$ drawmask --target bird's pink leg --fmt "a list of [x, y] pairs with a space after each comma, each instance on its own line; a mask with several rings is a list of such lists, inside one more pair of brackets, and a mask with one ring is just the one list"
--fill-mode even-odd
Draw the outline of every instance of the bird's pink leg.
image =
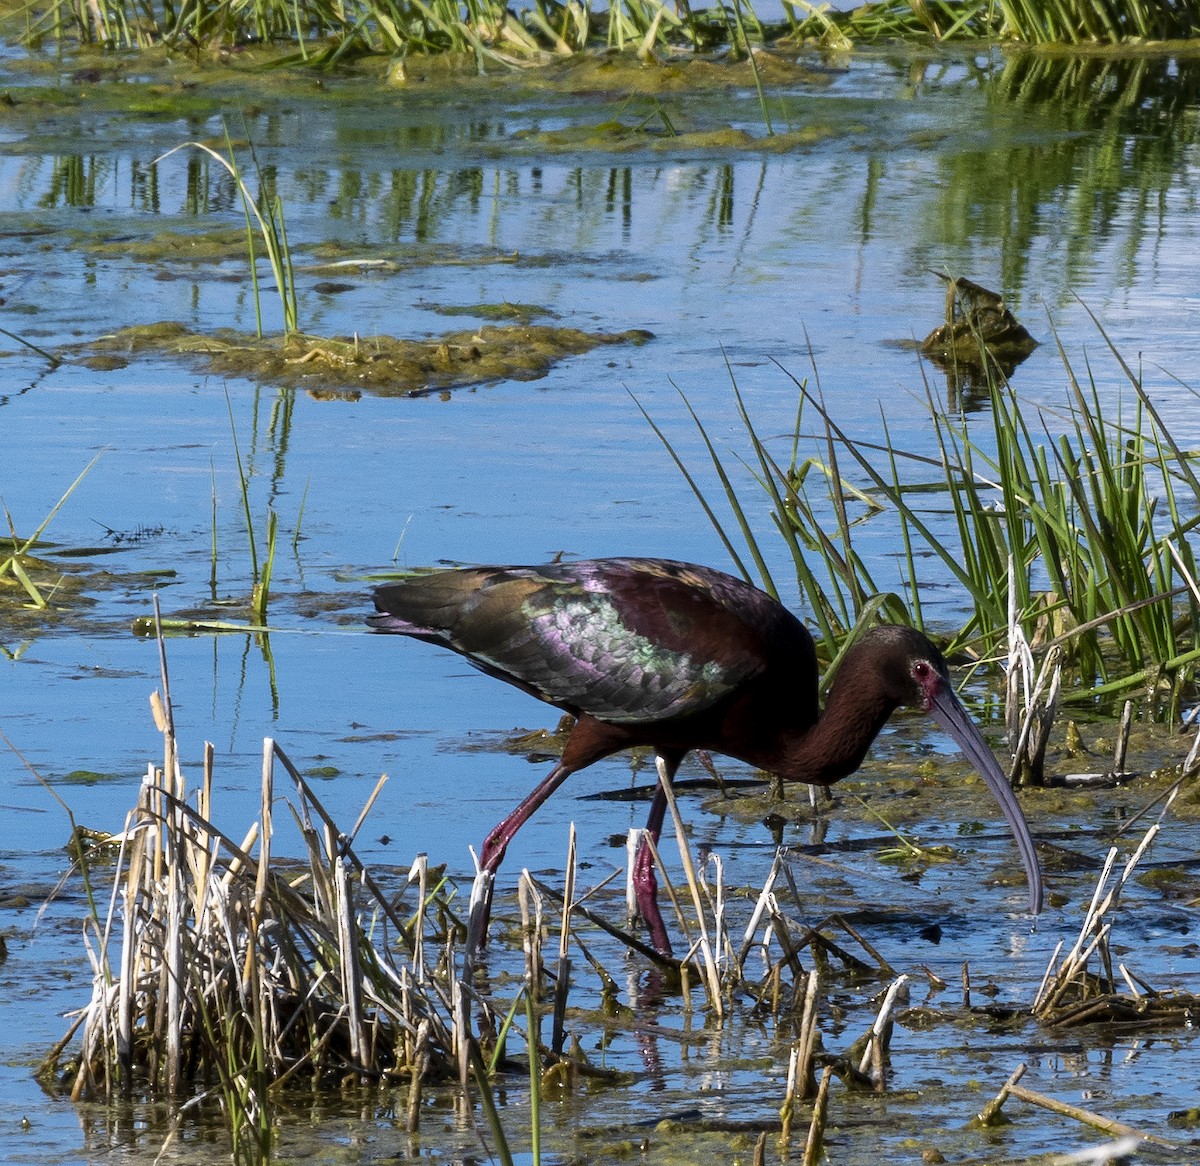
[[468, 949], [474, 952], [482, 949], [486, 944], [486, 935], [490, 914], [494, 876], [502, 862], [508, 845], [521, 827], [570, 775], [576, 768], [560, 762], [541, 783], [536, 786], [509, 815], [488, 834], [482, 846], [475, 889], [472, 894], [472, 903], [468, 929]]
[[[650, 939], [656, 950], [666, 955], [671, 954], [672, 948], [657, 901], [657, 882], [654, 859], [649, 845], [643, 840], [634, 859], [633, 884], [639, 913], [646, 924]], [[657, 785], [644, 832], [658, 846], [668, 804], [665, 791], [660, 781]], [[664, 757], [669, 777], [673, 776], [679, 765], [679, 759]]]

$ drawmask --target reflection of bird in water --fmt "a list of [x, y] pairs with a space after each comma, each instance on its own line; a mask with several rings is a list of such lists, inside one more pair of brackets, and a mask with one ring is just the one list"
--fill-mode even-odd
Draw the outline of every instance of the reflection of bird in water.
[[[483, 567], [435, 571], [376, 588], [372, 627], [448, 646], [480, 669], [576, 716], [559, 763], [487, 837], [479, 857], [485, 892], [472, 926], [472, 941], [483, 944], [493, 876], [516, 832], [569, 775], [613, 753], [635, 746], [652, 746], [669, 778], [690, 750], [722, 752], [787, 780], [827, 785], [854, 772], [893, 710], [907, 703], [934, 714], [979, 771], [1010, 823], [1028, 875], [1031, 911], [1041, 909], [1041, 879], [1030, 833], [1009, 784], [953, 690], [943, 657], [924, 634], [893, 624], [866, 631], [845, 655], [822, 713], [818, 704], [818, 664], [811, 634], [786, 608], [757, 588], [714, 569], [658, 559], [614, 558], [532, 567]], [[656, 880], [649, 848], [643, 845], [634, 862], [637, 903], [659, 951], [671, 950], [656, 902]], [[646, 829], [658, 841], [667, 799], [660, 782]]]

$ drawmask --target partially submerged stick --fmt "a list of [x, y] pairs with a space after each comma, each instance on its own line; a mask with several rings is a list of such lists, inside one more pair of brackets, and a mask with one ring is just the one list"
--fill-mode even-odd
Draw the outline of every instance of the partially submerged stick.
[[1126, 1124], [1071, 1104], [1063, 1102], [1017, 1084], [1028, 1068], [1023, 1062], [1017, 1067], [996, 1096], [974, 1120], [983, 1127], [994, 1124], [1006, 1099], [1010, 1096], [1088, 1125], [1114, 1136], [1135, 1138], [1142, 1142], [1173, 1149], [1179, 1149], [1177, 1143], [1137, 1129]]

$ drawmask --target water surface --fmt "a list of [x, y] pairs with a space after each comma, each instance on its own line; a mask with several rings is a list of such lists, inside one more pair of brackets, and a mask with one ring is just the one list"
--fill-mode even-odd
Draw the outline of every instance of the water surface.
[[[938, 323], [943, 295], [930, 267], [997, 287], [1043, 344], [1013, 379], [1024, 398], [1056, 411], [1068, 397], [1055, 337], [1113, 407], [1128, 389], [1088, 310], [1130, 361], [1143, 360], [1147, 384], [1181, 445], [1196, 441], [1197, 211], [1198, 69], [1186, 60], [1038, 62], [987, 53], [922, 58], [871, 52], [786, 73], [769, 90], [776, 128], [809, 131], [810, 144], [779, 152], [656, 138], [632, 148], [597, 131], [564, 150], [548, 132], [646, 119], [687, 131], [730, 125], [763, 139], [761, 109], [749, 88], [631, 98], [621, 88], [463, 85], [460, 94], [331, 78], [195, 93], [179, 79], [101, 85], [56, 75], [71, 100], [48, 97], [45, 74], [14, 63], [4, 81], [17, 101], [0, 130], [3, 327], [54, 351], [130, 324], [178, 320], [197, 330], [254, 327], [245, 263], [140, 247], [158, 235], [240, 227], [243, 213], [227, 174], [194, 152], [163, 153], [189, 139], [253, 141], [264, 181], [282, 198], [298, 263], [301, 326], [313, 334], [431, 336], [472, 321], [437, 309], [508, 302], [541, 305], [563, 323], [596, 331], [651, 330], [653, 342], [569, 358], [538, 382], [508, 382], [414, 399], [339, 399], [207, 375], [177, 360], [142, 356], [108, 372], [9, 345], [0, 392], [1, 495], [20, 532], [31, 531], [98, 450], [102, 456], [47, 534], [98, 573], [67, 623], [0, 632], [3, 732], [88, 826], [119, 829], [145, 767], [162, 753], [146, 700], [159, 683], [156, 647], [129, 634], [157, 581], [165, 615], [210, 614], [215, 505], [216, 599], [244, 603], [250, 575], [232, 431], [235, 427], [260, 533], [270, 504], [281, 523], [269, 646], [237, 636], [171, 639], [168, 652], [179, 737], [193, 773], [205, 738], [218, 746], [219, 805], [235, 835], [254, 814], [262, 736], [275, 736], [301, 767], [335, 766], [321, 793], [340, 820], [352, 821], [381, 771], [391, 776], [359, 851], [380, 864], [405, 865], [417, 850], [466, 873], [469, 851], [545, 769], [495, 748], [513, 728], [552, 725], [554, 713], [433, 648], [363, 632], [369, 573], [386, 567], [649, 553], [729, 566], [721, 544], [629, 395], [637, 397], [698, 469], [705, 456], [677, 393], [680, 388], [733, 457], [746, 446], [731, 400], [729, 363], [762, 433], [785, 433], [796, 411], [795, 377], [818, 377], [829, 408], [853, 435], [878, 441], [884, 416], [895, 444], [927, 452], [926, 382], [944, 386], [904, 345]], [[913, 888], [863, 856], [840, 905], [908, 904], [947, 935], [935, 949], [885, 921], [877, 935], [898, 967], [928, 963], [951, 981], [964, 958], [1013, 1002], [1028, 1000], [1056, 939], [1072, 929], [1092, 875], [1058, 876], [1063, 898], [1031, 936], [1020, 888], [991, 882], [1016, 857], [997, 828], [978, 844], [979, 862], [934, 869]], [[1112, 1047], [1046, 1040], [1027, 1024], [1011, 1042], [974, 1033], [963, 1061], [947, 1064], [945, 1032], [909, 1038], [894, 1070], [899, 1090], [947, 1082], [948, 1126], [970, 1117], [975, 1080], [997, 1089], [1018, 1060], [1037, 1055], [1029, 1084], [1155, 1129], [1187, 1097], [1190, 1034], [1120, 1038]], [[8, 908], [0, 1006], [12, 1034], [0, 1120], [40, 1160], [78, 1160], [83, 1151], [76, 1112], [42, 1097], [28, 1070], [86, 994], [77, 887], [35, 925], [35, 907]], [[511, 848], [504, 873], [560, 868], [567, 820], [577, 821], [584, 861], [607, 870], [622, 861], [608, 840], [642, 821], [642, 805], [579, 798], [632, 781], [621, 757], [576, 777]], [[6, 885], [45, 892], [65, 866], [66, 817], [20, 760], [4, 753], [0, 857]], [[731, 1053], [770, 1057], [769, 1093], [785, 1067], [773, 1038], [746, 1032], [740, 1020], [713, 1037], [711, 1059], [669, 1060], [664, 1101], [644, 1102], [647, 1118], [700, 1092], [721, 1111], [770, 1115], [761, 1079], [720, 1068]], [[1193, 911], [1145, 893], [1146, 977], [1169, 986], [1194, 975]], [[697, 838], [728, 855], [735, 878], [757, 886], [770, 863], [771, 832], [755, 821], [688, 802]], [[630, 1121], [630, 1094], [620, 1090], [561, 1110], [561, 1133]], [[1115, 810], [1040, 813], [1028, 802], [1035, 833], [1077, 827], [1098, 856]], [[1024, 1120], [1005, 1154], [1079, 1146], [1082, 1131]], [[901, 1149], [929, 1125], [920, 1099], [879, 1101]], [[368, 1119], [348, 1160], [399, 1152]], [[335, 243], [337, 256], [387, 262], [332, 278], [321, 261]], [[634, 1099], [662, 1092], [632, 1047], [613, 1053], [641, 1075]], [[880, 753], [947, 748], [905, 728]], [[1166, 859], [1194, 852], [1193, 826], [1174, 822]], [[829, 827], [833, 842], [878, 831], [853, 814]], [[918, 825], [935, 842], [984, 809]], [[869, 766], [854, 787], [886, 799], [889, 788]], [[952, 616], [958, 600], [935, 576], [929, 598]], [[897, 548], [868, 526], [863, 536], [885, 565]], [[753, 520], [766, 533], [770, 518], [746, 479]], [[88, 1141], [87, 1154], [106, 1157], [111, 1131]], [[789, 571], [781, 549], [771, 562], [781, 583]]]

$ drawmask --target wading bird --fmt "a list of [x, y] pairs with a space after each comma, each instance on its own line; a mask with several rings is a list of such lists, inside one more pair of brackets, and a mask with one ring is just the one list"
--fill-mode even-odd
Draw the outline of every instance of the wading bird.
[[[546, 778], [486, 837], [479, 859], [484, 888], [480, 914], [471, 929], [477, 943], [483, 943], [493, 877], [517, 831], [570, 774], [634, 745], [652, 747], [669, 778], [692, 749], [723, 753], [788, 781], [828, 785], [854, 772], [892, 712], [901, 705], [913, 705], [937, 717], [984, 779], [1011, 826], [1028, 877], [1030, 912], [1040, 911], [1043, 887], [1032, 838], [1008, 781], [954, 692], [942, 654], [924, 635], [911, 628], [885, 624], [863, 633], [846, 654], [821, 711], [817, 659], [811, 635], [793, 614], [758, 588], [712, 568], [659, 559], [610, 558], [540, 566], [481, 567], [435, 571], [376, 588], [372, 627], [449, 647], [481, 670], [566, 711], [576, 718], [560, 759]], [[657, 906], [653, 858], [644, 844], [635, 859], [634, 882], [639, 910], [659, 951], [671, 950]], [[660, 781], [646, 828], [657, 843], [667, 801]]]

